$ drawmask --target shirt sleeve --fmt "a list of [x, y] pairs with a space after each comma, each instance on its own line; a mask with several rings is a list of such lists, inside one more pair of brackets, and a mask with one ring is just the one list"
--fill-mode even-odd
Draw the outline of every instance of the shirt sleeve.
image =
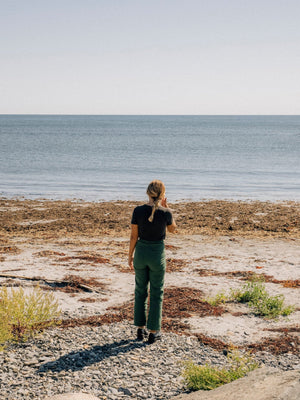
[[138, 224], [137, 219], [137, 215], [136, 208], [135, 208], [132, 215], [131, 224], [135, 224], [136, 225]]
[[173, 221], [172, 213], [169, 211], [167, 211], [166, 214], [166, 219], [167, 225], [171, 225]]

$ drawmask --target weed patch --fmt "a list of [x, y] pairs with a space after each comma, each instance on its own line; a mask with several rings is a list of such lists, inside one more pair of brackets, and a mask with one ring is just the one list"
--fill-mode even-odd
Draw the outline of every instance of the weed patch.
[[32, 335], [34, 331], [43, 329], [52, 325], [56, 324], [60, 313], [58, 309], [58, 304], [55, 300], [52, 294], [45, 295], [40, 288], [36, 288], [26, 295], [22, 288], [8, 290], [8, 287], [3, 287], [0, 291], [0, 344], [10, 340], [22, 341]]
[[269, 318], [275, 318], [281, 315], [286, 316], [290, 314], [294, 311], [294, 306], [284, 306], [284, 296], [280, 295], [270, 296], [266, 289], [263, 281], [248, 281], [242, 289], [232, 293], [232, 298], [239, 302], [248, 303], [250, 307], [254, 310], [255, 314], [261, 316]]
[[249, 372], [255, 369], [259, 366], [250, 355], [241, 355], [237, 350], [228, 353], [229, 368], [216, 368], [209, 364], [203, 366], [190, 362], [186, 363], [183, 373], [183, 376], [187, 387], [191, 390], [212, 390], [224, 384], [229, 383], [244, 376]]
[[279, 295], [271, 296], [267, 291], [264, 282], [261, 277], [255, 276], [252, 281], [248, 281], [240, 290], [231, 290], [229, 294], [222, 292], [218, 293], [215, 297], [207, 300], [210, 304], [215, 306], [226, 302], [235, 301], [242, 303], [247, 303], [254, 311], [256, 315], [268, 318], [275, 318], [281, 315], [285, 316], [289, 315], [296, 309], [292, 306], [284, 306], [284, 295]]

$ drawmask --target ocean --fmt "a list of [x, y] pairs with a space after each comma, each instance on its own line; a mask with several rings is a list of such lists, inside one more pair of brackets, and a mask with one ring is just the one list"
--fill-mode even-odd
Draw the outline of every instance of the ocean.
[[166, 184], [168, 201], [223, 199], [234, 200], [261, 200], [265, 201], [300, 200], [300, 116], [112, 116], [48, 115], [0, 115], [0, 196], [5, 198], [48, 199], [80, 199], [90, 201], [129, 200], [144, 200], [147, 185], [153, 179], [161, 179]]

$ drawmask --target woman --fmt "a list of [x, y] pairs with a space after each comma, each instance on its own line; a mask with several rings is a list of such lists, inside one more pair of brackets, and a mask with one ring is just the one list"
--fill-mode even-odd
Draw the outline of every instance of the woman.
[[[153, 343], [157, 340], [161, 339], [161, 321], [164, 277], [166, 266], [164, 241], [166, 234], [166, 229], [170, 232], [174, 232], [176, 228], [175, 222], [171, 212], [168, 208], [167, 201], [165, 197], [165, 186], [160, 180], [154, 180], [148, 186], [147, 191], [149, 202], [134, 209], [131, 222], [131, 232], [128, 263], [131, 268], [135, 269], [135, 291], [134, 324], [138, 327], [137, 334], [138, 340], [142, 340], [147, 337], [146, 325], [150, 332], [148, 339], [148, 343]], [[146, 318], [148, 290], [148, 283], [150, 283], [150, 304], [148, 318]]]

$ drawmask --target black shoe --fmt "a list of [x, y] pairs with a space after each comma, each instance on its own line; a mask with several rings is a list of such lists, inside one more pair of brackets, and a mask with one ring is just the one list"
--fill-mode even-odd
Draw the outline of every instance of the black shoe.
[[137, 333], [137, 340], [141, 341], [145, 339], [146, 339], [146, 338], [148, 334], [146, 330], [141, 328], [138, 328]]
[[161, 340], [161, 333], [159, 332], [155, 332], [157, 333], [150, 333], [148, 338], [148, 342], [149, 344], [153, 344], [156, 341]]

